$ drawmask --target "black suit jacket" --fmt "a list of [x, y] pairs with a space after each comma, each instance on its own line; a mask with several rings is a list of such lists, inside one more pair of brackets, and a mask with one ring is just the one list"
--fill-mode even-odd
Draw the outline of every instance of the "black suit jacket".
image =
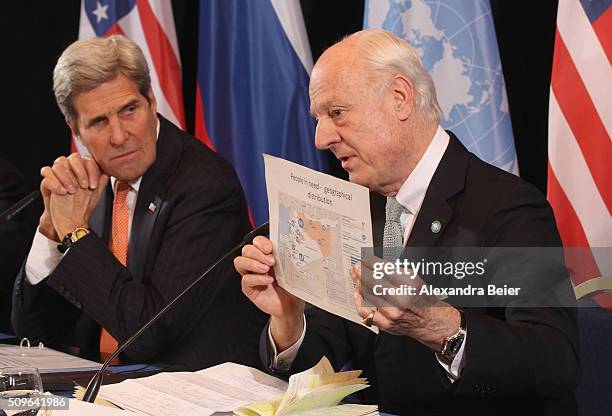
[[[18, 335], [51, 345], [75, 346], [81, 355], [96, 356], [101, 324], [121, 343], [131, 335], [225, 252], [238, 243], [250, 229], [246, 204], [240, 183], [231, 165], [211, 150], [161, 117], [156, 159], [143, 176], [133, 217], [128, 254], [128, 268], [123, 267], [107, 248], [108, 235], [111, 224], [112, 191], [110, 187], [89, 221], [94, 232], [78, 241], [68, 252], [49, 277], [37, 285], [29, 285], [23, 268], [17, 279], [14, 294], [13, 324]], [[230, 360], [251, 365], [257, 362], [257, 338], [265, 321], [264, 316], [242, 295], [239, 278], [230, 259], [221, 265], [128, 349], [124, 357], [139, 362], [161, 362], [179, 368], [198, 369]]]
[[[24, 210], [10, 221], [0, 225], [0, 332], [13, 332], [10, 323], [11, 295], [15, 277], [26, 253], [31, 232], [31, 210]], [[0, 214], [5, 211], [25, 195], [25, 188], [22, 177], [18, 170], [7, 160], [0, 158]]]
[[[361, 400], [378, 404], [382, 410], [400, 415], [427, 414], [514, 414], [575, 414], [574, 388], [579, 370], [575, 310], [564, 308], [511, 307], [506, 304], [497, 307], [464, 309], [468, 331], [464, 354], [465, 366], [458, 381], [451, 383], [432, 350], [411, 338], [396, 336], [383, 332], [377, 336], [367, 329], [314, 308], [307, 310], [307, 329], [305, 338], [290, 372], [299, 372], [314, 365], [325, 354], [338, 369], [351, 359], [354, 368], [363, 369], [372, 386], [361, 394]], [[407, 243], [407, 252], [412, 247], [438, 247], [559, 246], [560, 242], [552, 212], [546, 201], [536, 189], [519, 178], [484, 163], [465, 149], [451, 132], [451, 137], [448, 147], [433, 177]], [[381, 245], [384, 222], [384, 198], [372, 193], [373, 232], [375, 244]], [[539, 276], [517, 273], [512, 275], [517, 286]], [[262, 336], [261, 349], [263, 361], [269, 359], [266, 338]], [[433, 220], [441, 221], [442, 229], [438, 234], [430, 231]], [[570, 293], [567, 275], [563, 272], [565, 292]]]

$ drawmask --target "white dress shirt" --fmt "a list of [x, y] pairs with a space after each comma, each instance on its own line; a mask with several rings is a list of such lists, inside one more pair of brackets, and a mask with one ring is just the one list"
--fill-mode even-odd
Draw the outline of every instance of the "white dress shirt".
[[[408, 210], [401, 214], [400, 219], [401, 226], [404, 230], [403, 239], [404, 246], [410, 235], [411, 231], [424, 199], [427, 189], [447, 147], [450, 139], [448, 135], [439, 125], [432, 141], [412, 172], [402, 185], [396, 196], [397, 201]], [[306, 320], [304, 320], [304, 329], [299, 340], [285, 351], [278, 353], [269, 327], [268, 328], [268, 337], [273, 355], [271, 364], [272, 368], [288, 371], [296, 357], [306, 332]], [[464, 347], [466, 343], [467, 332], [462, 345], [450, 366], [438, 359], [439, 364], [447, 371], [449, 380], [453, 381], [457, 379], [463, 366]]]

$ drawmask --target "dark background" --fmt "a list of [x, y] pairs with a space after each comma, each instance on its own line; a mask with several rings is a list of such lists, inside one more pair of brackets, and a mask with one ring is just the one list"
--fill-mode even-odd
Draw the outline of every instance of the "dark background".
[[[80, 0], [63, 0], [51, 2], [4, 2], [0, 18], [2, 100], [1, 121], [2, 143], [0, 156], [12, 161], [22, 173], [29, 189], [38, 187], [40, 166], [51, 163], [58, 155], [69, 153], [69, 132], [53, 98], [51, 76], [56, 61], [63, 49], [77, 38], [80, 7]], [[493, 14], [507, 90], [521, 176], [545, 192], [546, 181], [547, 123], [548, 101], [557, 4], [557, 0], [491, 0]], [[326, 47], [348, 34], [360, 29], [362, 24], [364, 0], [301, 0], [302, 7], [313, 54], [316, 59]], [[172, 0], [183, 70], [183, 89], [188, 130], [193, 133], [198, 23], [198, 0]], [[335, 173], [341, 170], [335, 165]]]

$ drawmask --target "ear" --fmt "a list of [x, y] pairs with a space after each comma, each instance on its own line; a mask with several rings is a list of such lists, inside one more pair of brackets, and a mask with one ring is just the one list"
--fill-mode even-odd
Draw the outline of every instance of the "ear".
[[413, 86], [411, 81], [403, 75], [395, 75], [390, 86], [393, 99], [393, 106], [399, 120], [404, 121], [413, 113]]
[[152, 90], [152, 88], [150, 88], [147, 94], [151, 108], [153, 114], [156, 114], [157, 112], [157, 102], [154, 94]]
[[71, 134], [75, 141], [76, 140], [77, 140], [82, 143], [79, 133], [77, 128], [71, 120], [67, 117], [65, 117], [65, 120], [68, 126], [71, 131]]

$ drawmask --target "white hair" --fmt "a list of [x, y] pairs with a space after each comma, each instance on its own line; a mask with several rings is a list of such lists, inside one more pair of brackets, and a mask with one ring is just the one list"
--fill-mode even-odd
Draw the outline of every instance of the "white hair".
[[151, 87], [151, 82], [147, 62], [140, 48], [132, 41], [121, 35], [112, 35], [105, 38], [96, 38], [76, 41], [66, 48], [58, 60], [53, 73], [53, 88], [57, 104], [62, 112], [71, 122], [75, 122], [76, 112], [74, 106], [74, 96], [80, 92], [92, 89], [104, 83], [112, 80], [121, 73], [136, 84], [140, 93], [149, 101], [148, 94]]
[[[412, 82], [413, 90], [413, 103], [417, 113], [423, 121], [438, 124], [441, 116], [441, 111], [437, 101], [435, 88], [432, 78], [422, 64], [417, 52], [412, 46], [391, 32], [380, 29], [368, 29], [355, 33], [347, 38], [356, 40], [362, 48], [363, 53], [361, 57], [374, 71], [382, 71], [393, 75], [400, 74], [406, 77]], [[391, 79], [384, 78], [384, 87], [388, 86]]]

